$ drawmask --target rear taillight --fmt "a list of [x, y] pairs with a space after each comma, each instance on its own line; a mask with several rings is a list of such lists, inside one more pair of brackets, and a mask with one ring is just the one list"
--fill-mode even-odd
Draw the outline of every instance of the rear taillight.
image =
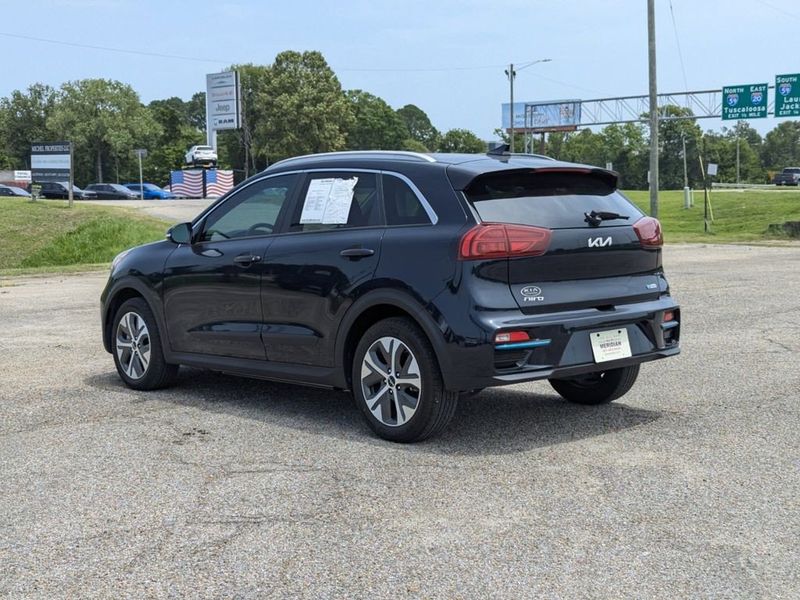
[[633, 223], [633, 228], [641, 243], [642, 247], [647, 248], [660, 248], [663, 244], [663, 237], [660, 223], [657, 219], [650, 217], [644, 217]]
[[544, 254], [548, 249], [552, 233], [549, 229], [539, 227], [505, 224], [489, 223], [477, 225], [468, 231], [462, 238], [459, 251], [459, 259], [466, 260], [504, 258], [527, 256], [538, 256]]

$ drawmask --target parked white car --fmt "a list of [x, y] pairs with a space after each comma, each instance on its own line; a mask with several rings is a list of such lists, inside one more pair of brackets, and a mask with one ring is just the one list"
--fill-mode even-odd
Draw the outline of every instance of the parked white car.
[[211, 146], [203, 145], [196, 145], [191, 147], [185, 155], [185, 164], [195, 166], [199, 165], [210, 166], [216, 166], [217, 162], [217, 154]]

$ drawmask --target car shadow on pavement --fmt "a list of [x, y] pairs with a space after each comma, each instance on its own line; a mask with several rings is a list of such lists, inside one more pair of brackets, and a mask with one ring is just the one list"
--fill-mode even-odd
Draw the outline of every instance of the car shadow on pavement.
[[[613, 433], [648, 424], [664, 415], [660, 412], [633, 407], [620, 402], [599, 406], [583, 406], [567, 403], [554, 393], [528, 393], [516, 386], [487, 389], [476, 396], [462, 398], [450, 426], [439, 436], [418, 444], [396, 446], [399, 451], [454, 455], [486, 455], [514, 453]], [[349, 393], [237, 377], [209, 371], [183, 368], [174, 387], [153, 392], [139, 392], [126, 388], [113, 371], [87, 378], [86, 383], [94, 387], [130, 394], [134, 402], [163, 401], [216, 413], [230, 414], [270, 424], [357, 443], [385, 445], [389, 443], [374, 437]]]

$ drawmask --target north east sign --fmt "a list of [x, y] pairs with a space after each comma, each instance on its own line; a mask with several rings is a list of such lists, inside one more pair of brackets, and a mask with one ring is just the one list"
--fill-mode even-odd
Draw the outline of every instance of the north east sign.
[[775, 86], [775, 104], [774, 117], [787, 117], [800, 116], [800, 74], [788, 74], [786, 75], [777, 75]]
[[761, 84], [750, 84], [724, 87], [722, 94], [722, 120], [736, 120], [762, 118], [767, 118], [768, 92], [768, 83]]

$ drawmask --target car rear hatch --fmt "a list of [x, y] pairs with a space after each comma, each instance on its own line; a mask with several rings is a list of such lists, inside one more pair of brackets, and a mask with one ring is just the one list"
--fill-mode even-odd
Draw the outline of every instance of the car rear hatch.
[[599, 169], [563, 167], [542, 167], [491, 172], [475, 177], [463, 191], [480, 224], [468, 233], [462, 241], [461, 255], [464, 259], [474, 249], [477, 258], [492, 246], [481, 245], [481, 238], [501, 237], [504, 228], [507, 239], [507, 277], [510, 290], [518, 306], [527, 314], [593, 307], [606, 310], [616, 305], [658, 298], [664, 287], [658, 276], [661, 270], [661, 234], [658, 222], [646, 216], [616, 189], [616, 175]]

